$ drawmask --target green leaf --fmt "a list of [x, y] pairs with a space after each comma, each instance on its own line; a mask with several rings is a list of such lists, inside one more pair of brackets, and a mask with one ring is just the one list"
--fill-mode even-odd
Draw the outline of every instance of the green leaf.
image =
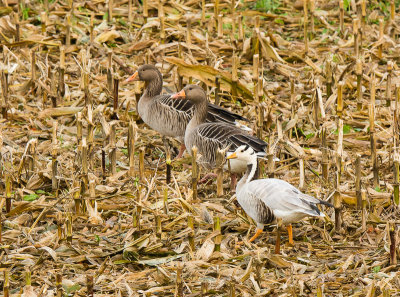
[[347, 134], [351, 132], [352, 127], [348, 125], [344, 125], [343, 128], [343, 133], [346, 134]]
[[275, 23], [283, 25], [285, 24], [283, 20], [279, 18], [277, 18], [276, 20], [275, 18]]
[[78, 284], [75, 284], [71, 286], [66, 286], [68, 285], [63, 284], [63, 287], [65, 291], [66, 295], [69, 295], [80, 289], [82, 287]]
[[36, 193], [39, 194], [46, 194], [46, 192], [42, 190], [37, 190]]
[[376, 188], [375, 186], [375, 191], [380, 192], [381, 192], [381, 190], [379, 186], [377, 186]]
[[350, 6], [351, 2], [350, 0], [344, 0], [343, 2], [344, 6], [344, 10], [350, 10]]
[[374, 273], [378, 273], [380, 271], [381, 267], [381, 266], [378, 265], [378, 266], [373, 267], [372, 270]]
[[23, 196], [23, 200], [26, 201], [34, 201], [40, 196], [36, 194], [29, 194], [31, 195], [27, 195]]
[[314, 137], [315, 133], [310, 133], [306, 135], [306, 140], [310, 139], [310, 138]]

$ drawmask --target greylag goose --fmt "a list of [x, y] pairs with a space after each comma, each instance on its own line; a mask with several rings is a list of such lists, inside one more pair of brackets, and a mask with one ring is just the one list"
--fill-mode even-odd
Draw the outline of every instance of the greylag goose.
[[[208, 110], [207, 97], [205, 92], [200, 86], [194, 85], [188, 85], [178, 93], [172, 95], [172, 99], [185, 98], [194, 105], [194, 114], [187, 126], [184, 140], [187, 148], [198, 147], [198, 152], [202, 155], [199, 163], [208, 169], [216, 168], [216, 155], [217, 149], [223, 149], [232, 152], [238, 147], [244, 144], [250, 145], [258, 155], [265, 155], [265, 151], [267, 143], [247, 133], [243, 130], [231, 124], [219, 122], [210, 123], [206, 123], [207, 112]], [[230, 167], [232, 173], [241, 173], [246, 171], [247, 165], [246, 161], [236, 160], [231, 160]], [[224, 169], [228, 168], [228, 164], [224, 164]]]
[[[265, 224], [277, 223], [278, 218], [282, 220], [282, 224], [288, 224], [289, 243], [293, 245], [293, 236], [291, 223], [297, 222], [307, 216], [318, 217], [323, 217], [325, 216], [316, 205], [322, 204], [333, 207], [330, 203], [324, 201], [302, 193], [295, 187], [283, 180], [271, 178], [269, 179], [259, 179], [253, 180], [257, 167], [257, 156], [252, 148], [247, 145], [242, 145], [236, 149], [236, 151], [226, 157], [232, 159], [241, 160], [247, 163], [247, 170], [245, 174], [238, 183], [236, 189], [236, 196], [237, 200], [246, 213], [257, 223], [257, 229], [255, 234], [250, 240], [251, 243], [263, 232], [263, 228]], [[276, 244], [276, 251], [279, 251], [280, 238], [278, 236]]]
[[[165, 136], [176, 137], [182, 144], [177, 158], [181, 157], [185, 149], [184, 144], [184, 138], [186, 127], [194, 113], [194, 106], [191, 101], [178, 99], [179, 100], [172, 100], [170, 94], [161, 94], [163, 81], [161, 72], [153, 65], [146, 64], [139, 67], [137, 71], [125, 81], [145, 81], [145, 90], [138, 103], [138, 113], [144, 122], [154, 130]], [[244, 117], [231, 112], [216, 105], [208, 103], [208, 110], [206, 117], [206, 122], [223, 122], [232, 124], [236, 124], [245, 130], [247, 127], [237, 122], [238, 120], [247, 121]]]

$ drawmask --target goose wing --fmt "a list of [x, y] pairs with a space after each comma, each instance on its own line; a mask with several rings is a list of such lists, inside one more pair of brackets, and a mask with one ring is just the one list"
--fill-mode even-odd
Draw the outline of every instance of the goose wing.
[[[193, 117], [194, 113], [194, 105], [190, 100], [178, 98], [174, 99], [171, 98], [171, 95], [159, 95], [154, 98], [156, 103], [161, 105], [162, 109], [163, 109], [170, 113], [174, 113], [178, 112], [180, 114], [176, 117], [184, 118], [187, 122]], [[232, 124], [239, 120], [245, 121], [249, 122], [249, 120], [239, 115], [229, 111], [212, 103], [208, 103], [208, 111], [206, 121], [211, 123], [212, 122], [223, 122]]]
[[[263, 202], [266, 207], [273, 211], [274, 215], [279, 218], [294, 218], [298, 216], [323, 216], [317, 206], [319, 204], [324, 204], [329, 206], [333, 206], [326, 202], [305, 194], [301, 192], [293, 186], [283, 180], [275, 179], [262, 179], [258, 180], [255, 180], [246, 185], [243, 189], [244, 190], [243, 195], [249, 199], [246, 200], [258, 200]], [[244, 202], [247, 203], [255, 203], [253, 202]]]
[[217, 149], [223, 149], [227, 148], [231, 151], [233, 151], [238, 147], [244, 144], [248, 144], [250, 146], [257, 152], [264, 152], [267, 145], [267, 143], [254, 136], [248, 134], [244, 131], [232, 125], [224, 123], [207, 123], [200, 125], [191, 133], [190, 138], [191, 138], [190, 145], [196, 145], [203, 156], [213, 167], [215, 163], [216, 153]]
[[171, 110], [171, 112], [181, 112], [189, 119], [193, 116], [194, 110], [194, 106], [192, 102], [186, 99], [182, 99], [178, 98], [174, 99], [169, 94], [167, 95], [160, 95], [155, 98], [155, 102], [156, 100], [163, 108]]
[[238, 120], [249, 122], [249, 120], [248, 119], [241, 116], [223, 108], [217, 105], [213, 104], [209, 102], [208, 107], [207, 122], [219, 122], [234, 123]]

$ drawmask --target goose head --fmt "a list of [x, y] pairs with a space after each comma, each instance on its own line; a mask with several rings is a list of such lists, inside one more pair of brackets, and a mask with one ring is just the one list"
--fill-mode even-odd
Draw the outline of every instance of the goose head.
[[171, 96], [171, 97], [175, 99], [178, 98], [185, 98], [191, 101], [195, 104], [201, 103], [208, 100], [205, 92], [201, 86], [195, 85], [190, 84], [190, 85], [185, 86], [181, 91]]
[[246, 144], [247, 145], [242, 145], [237, 148], [234, 152], [229, 155], [228, 155], [226, 159], [237, 159], [243, 161], [244, 161], [248, 164], [256, 163], [257, 161], [257, 155], [254, 150], [250, 146]]
[[137, 81], [144, 81], [148, 83], [149, 82], [159, 78], [160, 74], [159, 70], [153, 65], [147, 64], [140, 66], [134, 74], [127, 79], [126, 78], [126, 82]]

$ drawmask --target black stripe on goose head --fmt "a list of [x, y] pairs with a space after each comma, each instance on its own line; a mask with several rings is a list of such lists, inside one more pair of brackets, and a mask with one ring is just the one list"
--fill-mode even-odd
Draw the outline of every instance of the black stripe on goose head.
[[197, 104], [207, 102], [207, 97], [205, 92], [203, 88], [197, 85], [190, 84], [186, 86], [185, 86], [183, 90], [184, 90], [186, 99], [190, 100], [191, 101], [195, 104]]

